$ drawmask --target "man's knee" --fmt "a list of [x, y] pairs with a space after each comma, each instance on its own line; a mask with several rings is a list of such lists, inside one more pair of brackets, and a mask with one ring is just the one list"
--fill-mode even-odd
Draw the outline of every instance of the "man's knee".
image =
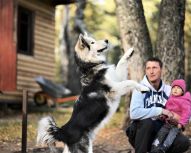
[[188, 150], [190, 146], [190, 142], [188, 137], [187, 137], [182, 134], [181, 134], [177, 135], [177, 136], [173, 143], [171, 147], [169, 148], [168, 153], [182, 153]]
[[136, 134], [137, 126], [137, 122], [134, 122], [130, 123], [131, 124], [127, 127], [126, 131], [126, 134], [129, 139], [130, 144], [133, 146], [134, 146], [134, 143]]
[[128, 128], [127, 127], [126, 133], [128, 137], [130, 133], [134, 133], [133, 134], [134, 137], [137, 131], [138, 129], [138, 131], [142, 131], [146, 132], [147, 131], [151, 132], [151, 130], [153, 127], [153, 123], [152, 119], [143, 119], [145, 120], [133, 121], [133, 124], [132, 122]]
[[190, 145], [190, 143], [189, 138], [184, 136], [184, 139], [182, 139], [181, 144], [182, 144], [182, 148], [183, 152], [187, 151], [189, 149]]
[[153, 123], [152, 119], [143, 119], [145, 120], [141, 120], [138, 126], [139, 127], [144, 130], [146, 131], [149, 130], [150, 131], [153, 127]]
[[129, 126], [126, 130], [126, 135], [127, 135], [132, 146], [134, 146], [135, 140], [135, 138], [138, 131], [138, 136], [139, 138], [141, 133], [141, 136], [144, 132], [146, 134], [151, 133], [153, 126], [152, 120], [150, 119], [145, 119], [143, 120], [135, 121], [129, 125]]
[[129, 126], [126, 131], [127, 137], [133, 130], [134, 135], [136, 133], [137, 129], [140, 130], [140, 129], [143, 130], [141, 129], [146, 130], [151, 130], [149, 129], [153, 128], [153, 121], [150, 119], [145, 119], [143, 120], [133, 121]]

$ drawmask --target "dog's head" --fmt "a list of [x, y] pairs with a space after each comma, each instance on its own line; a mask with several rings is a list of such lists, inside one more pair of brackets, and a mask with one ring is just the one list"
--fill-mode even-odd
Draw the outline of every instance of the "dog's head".
[[79, 38], [76, 44], [75, 49], [76, 54], [82, 61], [86, 62], [97, 63], [101, 62], [105, 62], [106, 58], [104, 53], [108, 50], [109, 45], [108, 40], [99, 40], [97, 41], [91, 37], [90, 37], [86, 34], [82, 35], [81, 33], [79, 36]]

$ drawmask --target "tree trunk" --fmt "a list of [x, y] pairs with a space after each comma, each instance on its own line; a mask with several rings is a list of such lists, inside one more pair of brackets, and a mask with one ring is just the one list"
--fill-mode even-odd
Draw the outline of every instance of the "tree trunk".
[[71, 29], [73, 29], [70, 33], [69, 39], [68, 45], [69, 43], [69, 57], [68, 74], [68, 88], [75, 94], [79, 94], [81, 86], [80, 81], [80, 73], [77, 68], [77, 66], [75, 62], [74, 55], [74, 48], [77, 41], [80, 33], [84, 33], [86, 30], [87, 32], [86, 27], [84, 21], [84, 10], [86, 6], [86, 0], [79, 0], [77, 4], [76, 2], [77, 7], [75, 19], [74, 24], [74, 28]]
[[[77, 67], [75, 63], [74, 56], [74, 48], [76, 41], [77, 43], [78, 36], [79, 34], [72, 30], [70, 30], [69, 25], [70, 16], [69, 13], [69, 6], [65, 6], [64, 9], [63, 21], [62, 26], [62, 30], [61, 34], [62, 34], [60, 41], [61, 59], [61, 74], [62, 80], [64, 80], [66, 87], [70, 89], [72, 92], [72, 94], [79, 94], [80, 88], [80, 77], [78, 70], [77, 72]], [[72, 27], [71, 29], [73, 29]]]
[[70, 49], [69, 47], [70, 43], [68, 42], [70, 42], [68, 38], [69, 38], [69, 24], [68, 26], [69, 20], [69, 6], [66, 5], [64, 8], [63, 18], [62, 25], [62, 29], [60, 33], [61, 36], [58, 37], [60, 37], [59, 42], [60, 42], [60, 46], [59, 50], [60, 48], [61, 64], [60, 70], [61, 76], [60, 76], [62, 81], [66, 84], [68, 81], [68, 76], [67, 78], [68, 70], [68, 62], [69, 62], [68, 58]]
[[[134, 47], [135, 52], [131, 59], [129, 61], [129, 68], [128, 66], [129, 72], [129, 79], [131, 79], [139, 81], [143, 78], [144, 72], [144, 63], [147, 58], [151, 56], [152, 56], [152, 46], [148, 30], [145, 19], [144, 12], [141, 0], [115, 0], [116, 4], [117, 8], [116, 6], [117, 15], [119, 26], [123, 49], [126, 51], [129, 47]], [[124, 126], [126, 126], [128, 121], [128, 114], [125, 120]], [[130, 98], [130, 96], [127, 101], [127, 108], [129, 108]]]
[[173, 80], [179, 78], [183, 78], [184, 74], [184, 59], [185, 55], [184, 50], [184, 32], [183, 27], [184, 29], [185, 11], [185, 0], [162, 0], [160, 8], [160, 13], [159, 26], [157, 40], [156, 51], [156, 55], [162, 60], [164, 64], [163, 71], [163, 79], [164, 81], [169, 83]]
[[129, 78], [132, 79], [137, 80], [141, 80], [144, 74], [144, 63], [147, 58], [151, 56], [152, 56], [152, 46], [148, 30], [145, 19], [144, 12], [141, 0], [116, 0], [117, 10], [117, 14], [120, 32], [122, 43], [123, 49], [126, 50], [131, 47], [134, 47], [135, 52], [133, 56], [129, 61], [129, 74], [130, 72]]

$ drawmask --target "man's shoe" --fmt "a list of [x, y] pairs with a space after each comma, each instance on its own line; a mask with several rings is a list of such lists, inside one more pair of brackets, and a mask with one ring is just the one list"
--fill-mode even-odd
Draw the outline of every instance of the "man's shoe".
[[161, 146], [160, 144], [159, 149], [161, 152], [159, 153], [165, 153], [166, 152], [168, 148], [166, 146], [162, 145]]
[[166, 148], [163, 146], [159, 146], [157, 147], [153, 149], [152, 149], [150, 153], [165, 153], [166, 152]]

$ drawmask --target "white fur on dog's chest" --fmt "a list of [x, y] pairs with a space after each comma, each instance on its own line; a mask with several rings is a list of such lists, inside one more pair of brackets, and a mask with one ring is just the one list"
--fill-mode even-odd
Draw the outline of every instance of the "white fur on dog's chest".
[[116, 69], [115, 65], [109, 65], [106, 73], [105, 76], [106, 79], [109, 80], [117, 82], [119, 81], [117, 76], [116, 73]]

